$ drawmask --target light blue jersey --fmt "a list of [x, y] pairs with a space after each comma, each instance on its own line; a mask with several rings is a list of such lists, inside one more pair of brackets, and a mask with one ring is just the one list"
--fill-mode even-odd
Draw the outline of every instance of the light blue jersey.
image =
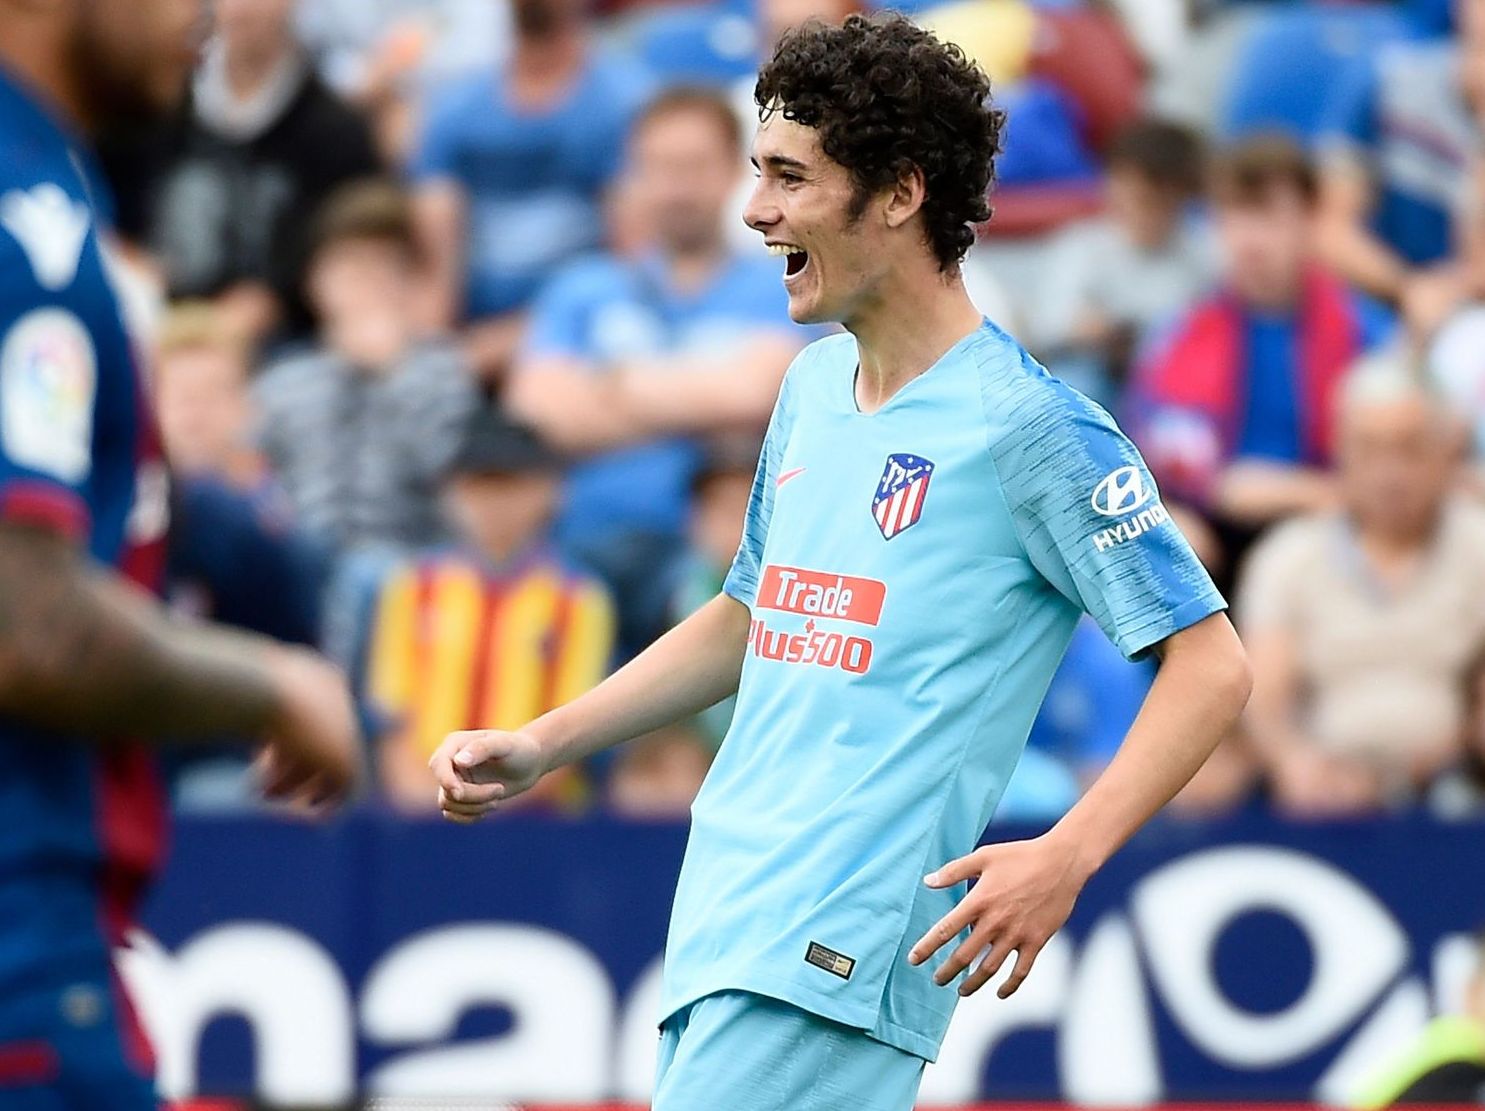
[[1000, 797], [1081, 612], [1088, 611], [1129, 658], [1225, 605], [1168, 514], [1137, 452], [1103, 410], [1047, 374], [1008, 336], [987, 322], [873, 414], [860, 414], [854, 401], [855, 339], [839, 334], [806, 347], [786, 375], [762, 453], [741, 545], [724, 590], [749, 606], [753, 617], [733, 723], [693, 808], [693, 826], [674, 907], [666, 960], [664, 1016], [719, 990], [743, 990], [779, 998], [929, 1060], [935, 1058], [958, 994], [931, 982], [936, 960], [915, 969], [906, 963], [908, 948], [965, 894], [965, 886], [935, 892], [921, 882], [928, 871], [973, 849]]

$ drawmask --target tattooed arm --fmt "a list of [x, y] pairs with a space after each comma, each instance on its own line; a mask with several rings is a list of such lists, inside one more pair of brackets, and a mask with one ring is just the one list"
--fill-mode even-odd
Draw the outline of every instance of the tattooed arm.
[[345, 792], [354, 776], [354, 726], [340, 674], [314, 654], [218, 626], [174, 624], [149, 597], [93, 563], [62, 536], [34, 528], [0, 522], [0, 713], [55, 731], [82, 736], [126, 736], [157, 743], [231, 734], [267, 740], [272, 793], [306, 792], [326, 799]]

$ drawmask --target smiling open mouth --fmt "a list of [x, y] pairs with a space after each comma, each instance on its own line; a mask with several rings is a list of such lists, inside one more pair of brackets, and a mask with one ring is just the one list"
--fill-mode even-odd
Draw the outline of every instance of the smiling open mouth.
[[767, 244], [769, 254], [776, 256], [783, 256], [785, 260], [785, 279], [796, 277], [806, 269], [809, 261], [809, 255], [804, 249], [788, 244], [775, 244]]

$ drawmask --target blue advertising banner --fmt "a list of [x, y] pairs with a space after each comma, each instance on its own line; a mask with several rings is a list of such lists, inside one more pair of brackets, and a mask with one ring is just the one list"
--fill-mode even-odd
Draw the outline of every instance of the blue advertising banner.
[[[685, 840], [684, 826], [512, 817], [469, 828], [366, 811], [321, 826], [265, 817], [181, 821], [172, 858], [122, 966], [157, 1045], [164, 1094], [253, 1094], [285, 1103], [331, 1103], [359, 1094], [568, 1102], [646, 1099], [654, 1060], [660, 951]], [[1165, 1099], [1309, 1099], [1342, 1103], [1432, 1015], [1455, 1005], [1477, 955], [1472, 933], [1485, 924], [1485, 823], [1442, 824], [1426, 819], [1298, 826], [1250, 817], [1217, 823], [1160, 822], [1143, 832], [1091, 882], [1067, 928], [1048, 946], [1020, 993], [1004, 1002], [987, 990], [960, 1005], [940, 1059], [924, 1075], [924, 1102], [945, 1104], [997, 1097], [1138, 1104]], [[993, 827], [996, 840], [1035, 833]]]

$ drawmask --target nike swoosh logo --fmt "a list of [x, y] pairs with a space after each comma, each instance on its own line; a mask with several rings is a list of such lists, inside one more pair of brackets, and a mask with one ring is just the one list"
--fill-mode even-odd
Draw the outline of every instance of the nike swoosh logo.
[[779, 475], [776, 481], [776, 487], [781, 487], [787, 482], [803, 473], [808, 468], [804, 467], [799, 467], [783, 473]]

